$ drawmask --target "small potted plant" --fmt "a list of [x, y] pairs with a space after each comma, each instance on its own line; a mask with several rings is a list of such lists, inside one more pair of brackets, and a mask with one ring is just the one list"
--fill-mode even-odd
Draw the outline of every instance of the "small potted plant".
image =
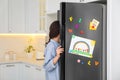
[[25, 51], [27, 54], [28, 58], [32, 58], [33, 56], [32, 50], [33, 51], [35, 51], [34, 47], [31, 45], [29, 45], [25, 50]]

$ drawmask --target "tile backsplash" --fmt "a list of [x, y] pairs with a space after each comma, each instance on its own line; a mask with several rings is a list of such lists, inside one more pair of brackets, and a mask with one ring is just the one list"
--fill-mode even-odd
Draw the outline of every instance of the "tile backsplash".
[[[25, 49], [28, 45], [32, 45], [35, 49], [34, 53], [33, 51], [34, 55], [37, 51], [41, 51], [39, 52], [44, 53], [45, 44], [46, 40], [46, 35], [34, 35], [36, 34], [32, 35], [28, 34], [30, 35], [19, 35], [15, 34], [17, 35], [0, 35], [0, 58], [4, 58], [5, 52], [10, 51], [14, 51], [16, 53], [17, 57], [25, 57], [26, 56]], [[42, 56], [44, 55], [42, 54], [41, 54]]]

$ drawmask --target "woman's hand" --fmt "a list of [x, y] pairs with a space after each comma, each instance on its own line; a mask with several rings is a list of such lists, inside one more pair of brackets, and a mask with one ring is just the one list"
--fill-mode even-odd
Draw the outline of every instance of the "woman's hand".
[[62, 47], [60, 45], [56, 50], [56, 55], [59, 56], [60, 56], [60, 54], [64, 52], [64, 48], [60, 48]]

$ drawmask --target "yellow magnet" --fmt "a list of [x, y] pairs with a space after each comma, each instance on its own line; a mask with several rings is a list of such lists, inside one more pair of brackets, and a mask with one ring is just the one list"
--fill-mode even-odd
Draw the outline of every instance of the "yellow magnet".
[[70, 23], [71, 22], [73, 21], [73, 17], [71, 15], [69, 18]]
[[88, 64], [90, 67], [91, 65], [91, 61], [89, 59]]

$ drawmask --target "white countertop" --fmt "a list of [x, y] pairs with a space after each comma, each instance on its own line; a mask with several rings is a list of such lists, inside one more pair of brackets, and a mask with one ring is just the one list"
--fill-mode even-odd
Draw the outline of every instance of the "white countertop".
[[0, 59], [0, 64], [4, 64], [13, 63], [21, 63], [19, 62], [30, 64], [35, 66], [42, 67], [44, 63], [44, 59], [38, 60], [37, 60], [34, 58], [29, 59], [27, 58], [18, 58], [15, 60], [10, 60]]

